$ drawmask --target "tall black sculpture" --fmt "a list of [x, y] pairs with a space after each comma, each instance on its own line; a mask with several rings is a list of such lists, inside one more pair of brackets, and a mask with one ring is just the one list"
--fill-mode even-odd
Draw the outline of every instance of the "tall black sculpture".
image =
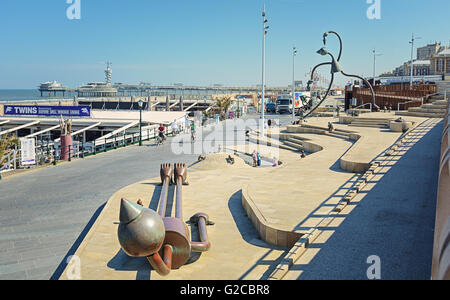
[[310, 86], [313, 82], [315, 72], [319, 67], [327, 65], [331, 65], [331, 78], [329, 86], [325, 95], [321, 100], [318, 105], [311, 109], [302, 119], [305, 119], [311, 115], [327, 98], [331, 90], [335, 77], [335, 73], [340, 73], [347, 77], [352, 77], [357, 78], [361, 80], [370, 88], [372, 95], [372, 108], [377, 111], [378, 107], [375, 101], [375, 93], [372, 85], [365, 79], [358, 75], [348, 74], [344, 72], [340, 64], [340, 60], [342, 55], [343, 49], [343, 44], [342, 39], [338, 33], [334, 31], [329, 31], [323, 34], [323, 43], [326, 47], [326, 39], [329, 34], [333, 34], [337, 36], [340, 43], [340, 47], [339, 54], [337, 59], [324, 47], [317, 51], [317, 53], [323, 56], [328, 55], [332, 57], [332, 61], [319, 64], [314, 67], [311, 73], [311, 78], [308, 82], [307, 89], [310, 90]]

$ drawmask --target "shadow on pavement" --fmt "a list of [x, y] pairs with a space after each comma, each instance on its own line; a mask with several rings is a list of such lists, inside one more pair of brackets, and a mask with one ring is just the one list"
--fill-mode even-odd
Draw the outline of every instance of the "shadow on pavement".
[[305, 279], [362, 280], [367, 279], [367, 270], [371, 266], [368, 262], [369, 257], [375, 255], [381, 259], [381, 277], [385, 280], [428, 280], [431, 275], [431, 264], [436, 198], [436, 190], [438, 178], [440, 141], [442, 123], [436, 126], [426, 125], [421, 126], [409, 136], [405, 144], [397, 151], [407, 151], [403, 154], [384, 158], [386, 172], [376, 173], [382, 178], [369, 182], [373, 187], [361, 193], [362, 199], [349, 204], [355, 208], [346, 215], [342, 223], [335, 226], [319, 228], [325, 234], [325, 238], [312, 243], [309, 248], [309, 253], [290, 269], [298, 274], [297, 279]]
[[68, 260], [69, 257], [74, 255], [78, 249], [78, 248], [92, 227], [96, 221], [98, 217], [103, 210], [106, 204], [106, 202], [98, 208], [85, 227], [75, 242], [64, 257], [63, 259], [51, 277], [50, 280], [58, 280], [61, 276], [68, 264], [67, 260]]

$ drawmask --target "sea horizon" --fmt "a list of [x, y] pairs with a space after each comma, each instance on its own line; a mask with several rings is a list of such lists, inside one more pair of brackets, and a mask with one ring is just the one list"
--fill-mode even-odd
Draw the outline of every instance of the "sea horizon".
[[11, 101], [26, 101], [35, 100], [58, 99], [71, 99], [76, 94], [67, 92], [64, 98], [60, 94], [56, 97], [51, 97], [45, 96], [41, 97], [40, 91], [37, 89], [0, 89], [0, 102]]

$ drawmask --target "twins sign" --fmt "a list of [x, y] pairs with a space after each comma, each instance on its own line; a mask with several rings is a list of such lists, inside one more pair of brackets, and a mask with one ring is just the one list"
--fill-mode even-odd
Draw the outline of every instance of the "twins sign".
[[4, 116], [43, 116], [50, 117], [52, 116], [57, 117], [61, 116], [66, 117], [91, 117], [91, 110], [89, 106], [33, 106], [11, 105], [4, 105]]

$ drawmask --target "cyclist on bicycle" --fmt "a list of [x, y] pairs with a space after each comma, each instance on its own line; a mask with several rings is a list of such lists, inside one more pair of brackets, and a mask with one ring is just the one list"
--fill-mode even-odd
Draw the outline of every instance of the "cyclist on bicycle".
[[163, 141], [166, 139], [165, 134], [166, 129], [163, 124], [160, 124], [160, 127], [158, 129], [160, 139]]

